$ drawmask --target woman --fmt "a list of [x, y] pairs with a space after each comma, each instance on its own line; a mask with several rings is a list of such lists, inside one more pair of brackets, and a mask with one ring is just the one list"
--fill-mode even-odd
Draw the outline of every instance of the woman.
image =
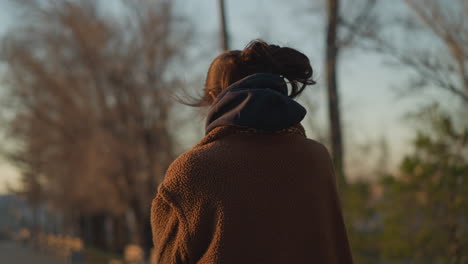
[[[307, 111], [293, 99], [301, 93], [307, 85], [314, 84], [310, 62], [306, 56], [295, 49], [273, 45], [257, 40], [252, 42], [242, 51], [236, 50], [224, 52], [213, 61], [208, 71], [205, 86], [205, 93], [199, 102], [188, 104], [194, 106], [209, 106], [206, 122], [206, 135], [194, 147], [179, 156], [169, 167], [152, 204], [151, 219], [157, 263], [341, 263], [352, 263], [351, 255], [339, 200], [332, 161], [325, 147], [316, 141], [307, 138], [301, 122]], [[291, 91], [288, 96], [288, 83]]]

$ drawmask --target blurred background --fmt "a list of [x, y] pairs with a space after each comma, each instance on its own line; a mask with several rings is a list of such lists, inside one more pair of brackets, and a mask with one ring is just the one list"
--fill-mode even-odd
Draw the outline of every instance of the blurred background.
[[150, 204], [169, 164], [180, 154], [198, 142], [204, 135], [204, 110], [178, 104], [174, 99], [201, 95], [206, 72], [211, 61], [225, 49], [242, 49], [249, 41], [259, 38], [271, 43], [298, 49], [310, 58], [318, 84], [307, 88], [297, 100], [309, 111], [302, 123], [308, 136], [325, 144], [333, 155], [336, 168], [340, 193], [355, 263], [468, 263], [468, 1], [464, 0], [210, 0], [0, 0], [0, 263], [150, 263], [152, 243], [149, 215]]

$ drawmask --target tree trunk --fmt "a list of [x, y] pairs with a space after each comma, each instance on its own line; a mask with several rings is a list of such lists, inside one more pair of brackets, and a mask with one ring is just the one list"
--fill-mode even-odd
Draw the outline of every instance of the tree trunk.
[[339, 100], [337, 78], [337, 64], [339, 52], [339, 48], [337, 38], [338, 20], [339, 0], [328, 0], [328, 22], [326, 44], [326, 75], [328, 94], [329, 108], [330, 130], [332, 149], [332, 153], [337, 174], [339, 185], [343, 185], [346, 183], [344, 169], [344, 158], [341, 125], [339, 106]]
[[225, 5], [224, 0], [220, 0], [218, 1], [219, 5], [220, 24], [221, 28], [220, 30], [221, 34], [221, 47], [223, 51], [225, 51], [229, 49], [229, 39], [227, 29], [225, 11]]
[[92, 245], [97, 248], [103, 250], [107, 250], [107, 246], [105, 236], [105, 230], [104, 226], [105, 220], [105, 214], [101, 213], [96, 213], [91, 216], [91, 222], [90, 220], [91, 228], [91, 235]]
[[148, 207], [144, 206], [145, 210], [142, 210], [138, 200], [132, 200], [132, 211], [134, 216], [135, 226], [134, 232], [135, 232], [132, 236], [135, 243], [141, 246], [144, 251], [144, 256], [148, 258], [150, 250], [153, 246], [152, 237], [152, 233], [150, 219], [150, 209], [148, 204]]
[[112, 250], [117, 253], [119, 254], [123, 254], [123, 251], [126, 243], [125, 243], [128, 239], [128, 234], [125, 223], [125, 216], [123, 215], [117, 215], [113, 216], [113, 236], [114, 238], [112, 242], [113, 242]]

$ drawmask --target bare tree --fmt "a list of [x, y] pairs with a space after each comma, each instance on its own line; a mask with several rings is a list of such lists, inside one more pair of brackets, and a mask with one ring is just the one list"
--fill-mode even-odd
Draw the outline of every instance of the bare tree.
[[228, 50], [229, 50], [229, 37], [227, 27], [226, 16], [226, 12], [225, 1], [223, 0], [218, 0], [219, 13], [220, 19], [220, 37], [221, 47], [223, 51]]
[[[361, 31], [367, 31], [372, 17], [371, 12], [376, 0], [366, 0], [359, 10], [358, 15], [351, 17], [345, 12], [349, 12], [349, 9], [345, 11], [341, 11], [341, 0], [327, 0], [326, 61], [325, 60], [326, 70], [326, 82], [328, 94], [329, 121], [330, 123], [330, 135], [332, 147], [332, 153], [338, 176], [338, 180], [340, 184], [346, 184], [344, 164], [344, 147], [339, 102], [339, 95], [337, 77], [337, 73], [341, 49], [348, 47], [352, 45], [356, 35]], [[346, 24], [352, 25], [353, 30], [344, 31], [344, 24], [348, 19], [351, 21]]]
[[1, 55], [6, 67], [4, 79], [10, 92], [9, 100], [14, 101], [11, 136], [20, 143], [22, 147], [12, 152], [12, 157], [35, 169], [33, 174], [24, 169], [24, 178], [44, 177], [40, 182], [48, 200], [63, 211], [76, 211], [89, 214], [123, 217], [126, 212], [131, 212], [137, 224], [132, 240], [147, 247], [151, 246], [151, 235], [149, 223], [149, 208], [151, 201], [168, 165], [175, 157], [173, 139], [168, 125], [173, 116], [171, 94], [179, 85], [176, 75], [170, 73], [173, 62], [183, 55], [189, 34], [182, 21], [176, 18], [170, 1], [159, 1], [113, 2], [120, 5], [119, 19], [104, 12], [99, 6], [99, 2], [87, 1], [51, 1], [24, 1], [23, 9], [29, 19], [13, 30], [3, 39]]
[[339, 51], [339, 47], [337, 39], [338, 21], [339, 0], [329, 0], [327, 9], [328, 13], [326, 45], [326, 79], [328, 94], [329, 120], [330, 124], [330, 134], [332, 146], [332, 152], [334, 159], [336, 168], [339, 178], [340, 184], [345, 182], [344, 176], [343, 157], [343, 148], [340, 113], [339, 108], [339, 102], [337, 82], [337, 62]]
[[[468, 15], [468, 2], [463, 0], [454, 1], [452, 6], [448, 6], [443, 1], [437, 0], [424, 1], [416, 0], [405, 0], [406, 3], [425, 25], [427, 30], [436, 38], [443, 43], [445, 57], [432, 56], [428, 57], [429, 54], [420, 54], [421, 56], [416, 55], [414, 59], [410, 59], [408, 55], [402, 58], [402, 62], [413, 67], [424, 79], [433, 83], [437, 86], [450, 92], [468, 103], [468, 71], [466, 66], [468, 58], [468, 27], [465, 20]], [[454, 75], [459, 76], [455, 79], [449, 77]]]
[[468, 72], [467, 68], [468, 52], [468, 27], [466, 21], [468, 14], [468, 2], [464, 0], [454, 0], [449, 3], [439, 0], [403, 0], [407, 8], [405, 15], [399, 15], [401, 10], [393, 9], [393, 19], [388, 27], [390, 29], [396, 28], [399, 33], [398, 38], [405, 39], [403, 44], [395, 40], [395, 34], [387, 34], [384, 26], [382, 30], [361, 35], [362, 39], [370, 40], [366, 48], [371, 48], [379, 52], [390, 56], [399, 67], [403, 66], [411, 70], [416, 75], [410, 82], [407, 91], [419, 91], [423, 89], [435, 88], [453, 95], [466, 104], [468, 100]]

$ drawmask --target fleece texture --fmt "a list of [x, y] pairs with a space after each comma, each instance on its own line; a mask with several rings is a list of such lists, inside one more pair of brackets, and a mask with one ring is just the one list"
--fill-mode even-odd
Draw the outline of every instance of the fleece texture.
[[[293, 263], [344, 264], [353, 263], [341, 209], [332, 161], [326, 148], [318, 142], [308, 138], [300, 121], [288, 126], [286, 122], [276, 122], [277, 130], [270, 127], [245, 127], [237, 122], [246, 121], [242, 118], [228, 118], [207, 130], [206, 134], [195, 146], [183, 153], [171, 163], [152, 203], [151, 210], [151, 222], [157, 263], [204, 263], [254, 263], [258, 264]], [[218, 117], [207, 123], [207, 127], [224, 115], [235, 112], [241, 108], [243, 100], [233, 100], [241, 105], [231, 104], [218, 111]], [[253, 101], [264, 105], [264, 100]], [[299, 111], [288, 109], [293, 113]]]

